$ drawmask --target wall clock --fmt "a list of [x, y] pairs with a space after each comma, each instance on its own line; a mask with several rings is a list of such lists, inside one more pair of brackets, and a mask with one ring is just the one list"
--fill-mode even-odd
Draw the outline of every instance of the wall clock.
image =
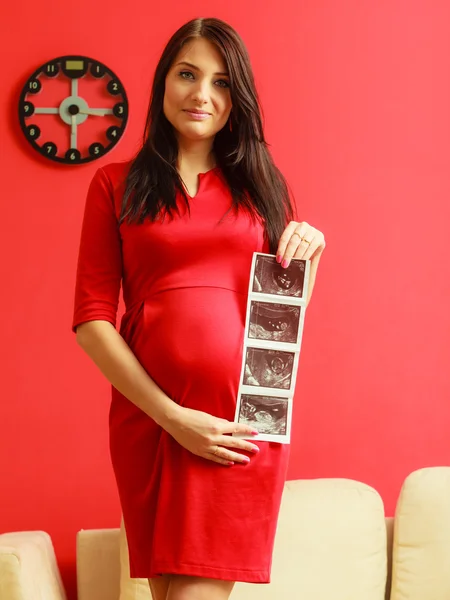
[[114, 72], [99, 61], [81, 55], [69, 55], [53, 59], [39, 67], [28, 79], [22, 90], [19, 102], [19, 118], [21, 127], [29, 143], [43, 156], [53, 161], [66, 164], [80, 164], [89, 162], [101, 157], [115, 146], [124, 133], [128, 118], [128, 103], [124, 86]]

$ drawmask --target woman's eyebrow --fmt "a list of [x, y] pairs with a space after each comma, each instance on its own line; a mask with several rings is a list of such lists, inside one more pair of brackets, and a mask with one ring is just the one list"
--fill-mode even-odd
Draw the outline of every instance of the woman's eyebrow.
[[[185, 61], [178, 62], [176, 66], [183, 65], [187, 66], [197, 71], [201, 71], [202, 70], [198, 67], [190, 63]], [[215, 75], [223, 76], [227, 76], [228, 78], [229, 74], [226, 72], [216, 72]]]

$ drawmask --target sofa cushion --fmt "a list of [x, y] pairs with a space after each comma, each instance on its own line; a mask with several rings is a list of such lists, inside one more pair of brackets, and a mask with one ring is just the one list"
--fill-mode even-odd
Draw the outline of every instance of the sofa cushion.
[[391, 600], [447, 600], [450, 596], [450, 466], [421, 469], [410, 474], [404, 482], [396, 508], [394, 533]]
[[[279, 600], [283, 598], [303, 600], [307, 598], [319, 600], [384, 600], [385, 594], [387, 563], [386, 544], [386, 527], [383, 504], [378, 492], [364, 483], [343, 479], [293, 480], [286, 483], [280, 513], [274, 552], [271, 585], [261, 585], [237, 583], [232, 595], [232, 600]], [[121, 591], [120, 600], [151, 600], [147, 579], [130, 579], [126, 536], [122, 522], [121, 533]]]

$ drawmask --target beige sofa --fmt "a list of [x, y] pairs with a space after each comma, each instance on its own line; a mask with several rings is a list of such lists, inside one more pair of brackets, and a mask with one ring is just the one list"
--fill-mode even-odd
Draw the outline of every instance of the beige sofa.
[[[286, 483], [276, 538], [271, 585], [236, 584], [231, 599], [237, 600], [450, 600], [450, 466], [422, 469], [413, 473], [405, 480], [397, 505], [395, 518], [385, 518], [382, 500], [374, 489], [362, 483], [346, 479], [324, 479], [291, 481]], [[147, 580], [129, 579], [126, 537], [121, 527], [116, 529], [80, 531], [77, 536], [77, 566], [78, 600], [151, 600]], [[41, 531], [0, 535], [0, 600], [64, 600], [50, 539]], [[41, 549], [26, 549], [23, 544], [24, 536], [41, 535]], [[32, 594], [37, 587], [45, 592]]]

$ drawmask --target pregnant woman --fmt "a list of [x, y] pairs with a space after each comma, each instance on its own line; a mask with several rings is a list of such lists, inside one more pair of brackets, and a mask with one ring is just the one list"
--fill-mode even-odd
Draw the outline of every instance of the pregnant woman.
[[[216, 19], [195, 19], [182, 27], [171, 37], [156, 68], [143, 144], [132, 161], [104, 165], [95, 172], [87, 195], [79, 251], [73, 323], [78, 342], [113, 386], [110, 414], [110, 450], [127, 534], [131, 577], [148, 578], [154, 600], [227, 600], [235, 581], [269, 583], [275, 531], [288, 460], [289, 446], [230, 436], [233, 432], [255, 433], [249, 425], [233, 423], [241, 367], [248, 283], [253, 252], [276, 253], [282, 274], [293, 258], [311, 259], [309, 299], [325, 243], [323, 234], [305, 222], [295, 222], [285, 180], [273, 163], [265, 141], [250, 62], [242, 39], [228, 24]], [[121, 285], [126, 309], [117, 332], [115, 325]]]

